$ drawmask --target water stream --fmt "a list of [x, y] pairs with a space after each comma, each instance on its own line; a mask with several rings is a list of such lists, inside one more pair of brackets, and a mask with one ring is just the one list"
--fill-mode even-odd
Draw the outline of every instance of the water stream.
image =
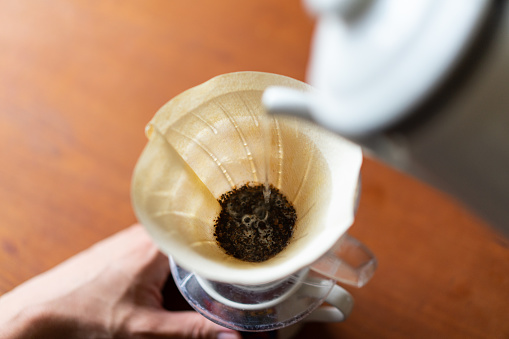
[[269, 176], [271, 165], [270, 160], [271, 156], [272, 142], [272, 119], [268, 117], [263, 117], [261, 125], [262, 129], [262, 136], [264, 145], [263, 149], [264, 153], [264, 165], [265, 169], [263, 194], [266, 206], [269, 206], [271, 192], [270, 185], [270, 180]]

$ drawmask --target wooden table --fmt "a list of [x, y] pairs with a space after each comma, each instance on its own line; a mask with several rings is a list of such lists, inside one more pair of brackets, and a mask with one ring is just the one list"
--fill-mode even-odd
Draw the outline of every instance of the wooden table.
[[[215, 1], [188, 1], [146, 0], [142, 1], [38, 0], [31, 1], [1, 0], [0, 5], [0, 214], [0, 293], [4, 293], [25, 280], [46, 270], [97, 241], [135, 222], [129, 195], [131, 172], [145, 142], [143, 128], [159, 107], [175, 95], [216, 75], [233, 71], [252, 70], [277, 73], [304, 80], [313, 23], [297, 0]], [[342, 324], [306, 324], [299, 338], [509, 338], [509, 241], [496, 233], [446, 196], [377, 162], [366, 159], [363, 168], [363, 185], [360, 209], [351, 233], [362, 240], [378, 255], [379, 267], [372, 281], [362, 289], [348, 288], [357, 300], [352, 316]]]

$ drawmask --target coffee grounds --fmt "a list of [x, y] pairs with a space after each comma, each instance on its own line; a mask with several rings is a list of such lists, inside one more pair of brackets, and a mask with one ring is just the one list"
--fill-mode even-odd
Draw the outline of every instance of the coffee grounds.
[[248, 184], [223, 194], [218, 200], [222, 209], [216, 221], [214, 234], [219, 245], [230, 255], [241, 260], [251, 262], [262, 262], [274, 256], [286, 247], [292, 237], [297, 216], [293, 206], [279, 190], [270, 185], [270, 199], [267, 204], [264, 197], [264, 185], [253, 185]]

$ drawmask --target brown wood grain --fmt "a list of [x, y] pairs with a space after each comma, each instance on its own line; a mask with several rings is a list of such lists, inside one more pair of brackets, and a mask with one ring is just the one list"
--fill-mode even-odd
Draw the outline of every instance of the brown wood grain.
[[[4, 293], [30, 277], [42, 272], [97, 241], [136, 221], [130, 205], [129, 188], [133, 167], [145, 143], [144, 126], [160, 106], [177, 94], [218, 74], [244, 70], [273, 72], [304, 80], [313, 23], [297, 0], [268, 1], [199, 0], [187, 1], [148, 0], [142, 1], [37, 0], [31, 1], [1, 0], [0, 8], [0, 293]], [[310, 324], [304, 326], [300, 338], [509, 338], [509, 242], [445, 195], [370, 159], [366, 159], [363, 168], [363, 184], [360, 209], [351, 233], [367, 244], [378, 255], [379, 267], [372, 281], [362, 289], [348, 288], [357, 300], [353, 314], [346, 322], [338, 324]]]

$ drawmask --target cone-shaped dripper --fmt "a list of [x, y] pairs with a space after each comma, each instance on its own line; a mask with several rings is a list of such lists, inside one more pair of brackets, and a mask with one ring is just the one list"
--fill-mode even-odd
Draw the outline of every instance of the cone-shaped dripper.
[[[243, 72], [222, 75], [177, 96], [160, 109], [149, 124], [147, 130], [149, 141], [136, 166], [133, 178], [132, 196], [135, 212], [162, 251], [172, 256], [178, 264], [208, 279], [232, 283], [259, 284], [280, 279], [314, 262], [330, 249], [353, 222], [354, 198], [362, 157], [359, 147], [312, 124], [291, 118], [268, 118], [261, 102], [263, 91], [269, 86], [285, 86], [304, 91], [312, 90], [305, 84], [283, 76], [253, 72]], [[273, 186], [277, 188], [291, 201], [297, 212], [297, 221], [291, 243], [281, 252], [265, 262], [245, 262], [228, 255], [217, 243], [214, 236], [214, 224], [220, 210], [217, 200], [224, 193], [247, 184], [263, 184], [266, 177]]]

